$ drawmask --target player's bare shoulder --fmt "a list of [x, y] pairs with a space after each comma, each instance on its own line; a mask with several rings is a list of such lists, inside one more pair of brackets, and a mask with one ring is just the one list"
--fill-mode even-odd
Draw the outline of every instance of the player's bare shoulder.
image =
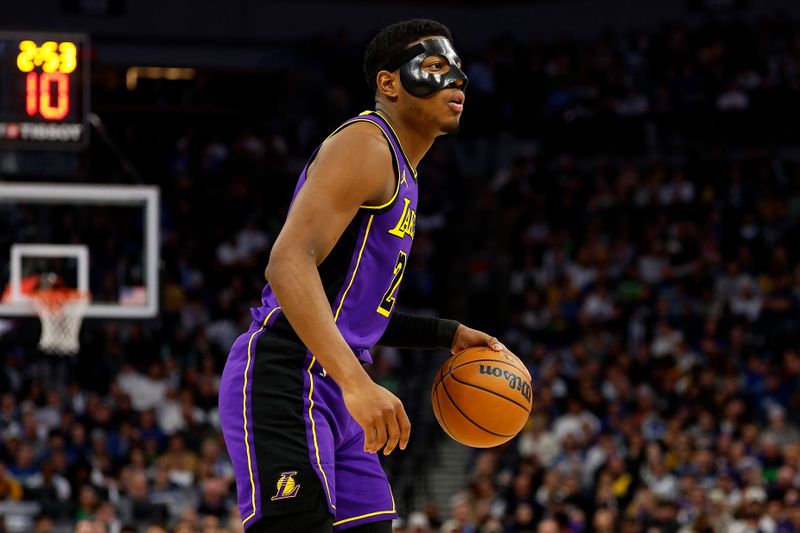
[[395, 186], [394, 166], [391, 149], [380, 129], [374, 125], [364, 122], [350, 125], [329, 138], [323, 143], [313, 163], [308, 169], [311, 176], [322, 173], [338, 176], [340, 183], [355, 185], [369, 193], [363, 203], [370, 204], [374, 203], [378, 204], [383, 203], [392, 196]]
[[358, 122], [348, 126], [326, 140], [322, 145], [317, 157], [318, 161], [329, 158], [336, 158], [340, 163], [342, 159], [353, 160], [361, 165], [367, 164], [385, 164], [387, 169], [391, 171], [392, 158], [390, 149], [384, 136], [379, 127], [371, 123], [363, 122]]

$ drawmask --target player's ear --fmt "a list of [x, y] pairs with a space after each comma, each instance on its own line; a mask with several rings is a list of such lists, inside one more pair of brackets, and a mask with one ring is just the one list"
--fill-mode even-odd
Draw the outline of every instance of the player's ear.
[[379, 94], [382, 94], [391, 100], [395, 100], [397, 98], [399, 91], [400, 81], [398, 76], [386, 70], [380, 70], [376, 76], [377, 90]]

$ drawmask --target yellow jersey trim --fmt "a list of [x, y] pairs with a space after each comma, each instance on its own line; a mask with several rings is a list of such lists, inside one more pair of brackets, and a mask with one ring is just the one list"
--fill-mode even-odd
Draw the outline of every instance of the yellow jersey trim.
[[[397, 154], [393, 144], [387, 133], [375, 122], [371, 120], [365, 119], [354, 118], [343, 123], [328, 136], [323, 143], [347, 126], [356, 122], [363, 122], [371, 124], [378, 128], [386, 139], [390, 148], [394, 154], [396, 163], [396, 185], [395, 192], [389, 200], [383, 204], [375, 206], [376, 205], [361, 204], [359, 209], [370, 209], [381, 210], [393, 204], [397, 197], [400, 189], [401, 173], [400, 156], [405, 157], [405, 154]], [[361, 116], [371, 113], [370, 111], [366, 111], [359, 114]], [[416, 170], [414, 172], [416, 177]]]
[[397, 511], [393, 510], [375, 512], [349, 518], [334, 522], [332, 526], [337, 526], [341, 524], [374, 516], [386, 514], [393, 514]]
[[362, 244], [360, 249], [355, 267], [349, 283], [344, 292], [334, 316], [334, 321], [337, 321], [343, 306], [346, 297], [354, 281], [358, 271], [362, 257], [368, 237], [372, 223], [374, 219], [375, 215], [370, 215]]
[[336, 526], [342, 524], [375, 516], [387, 514], [396, 514], [396, 507], [394, 499], [393, 494], [390, 486], [390, 493], [392, 500], [392, 509], [387, 511], [379, 511], [357, 516], [333, 522], [332, 526]]
[[379, 111], [375, 110], [374, 113], [381, 117], [387, 125], [392, 132], [401, 150], [403, 156], [408, 165], [411, 169], [416, 180], [417, 177], [417, 172], [416, 168], [412, 165], [409, 158], [407, 157], [406, 152], [399, 137], [388, 119], [384, 114]]
[[256, 512], [255, 489], [255, 484], [252, 465], [251, 453], [248, 440], [249, 439], [247, 409], [247, 395], [248, 373], [251, 362], [251, 353], [252, 343], [255, 336], [262, 332], [275, 312], [281, 309], [279, 306], [269, 312], [260, 329], [252, 334], [248, 342], [247, 357], [247, 361], [244, 373], [243, 396], [243, 402], [244, 438], [246, 449], [247, 461], [251, 491], [252, 513], [242, 520], [243, 525], [255, 516]]
[[316, 357], [312, 355], [312, 359], [307, 369], [310, 382], [310, 388], [308, 398], [310, 402], [308, 413], [311, 421], [313, 441], [314, 445], [316, 458], [318, 467], [323, 476], [325, 483], [325, 487], [329, 503], [334, 510], [336, 508], [332, 501], [327, 476], [321, 464], [315, 423], [312, 412], [314, 404], [313, 397], [314, 381], [311, 369], [316, 361]]

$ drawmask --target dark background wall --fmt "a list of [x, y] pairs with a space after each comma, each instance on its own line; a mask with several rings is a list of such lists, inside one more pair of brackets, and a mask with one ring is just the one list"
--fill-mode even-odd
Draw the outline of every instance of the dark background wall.
[[84, 31], [93, 35], [97, 61], [108, 64], [123, 63], [170, 64], [190, 66], [234, 66], [250, 68], [271, 62], [269, 48], [304, 40], [315, 34], [345, 30], [352, 40], [366, 40], [377, 28], [399, 19], [420, 16], [439, 19], [451, 27], [461, 47], [476, 47], [499, 34], [509, 33], [521, 38], [550, 38], [561, 35], [590, 37], [604, 30], [649, 30], [668, 20], [692, 21], [709, 13], [722, 17], [751, 16], [783, 10], [789, 13], [800, 14], [800, 2], [785, 0], [609, 0], [508, 2], [432, 1], [428, 2], [304, 1], [212, 0], [44, 0], [35, 3], [10, 1], [0, 2], [0, 24], [4, 29]]

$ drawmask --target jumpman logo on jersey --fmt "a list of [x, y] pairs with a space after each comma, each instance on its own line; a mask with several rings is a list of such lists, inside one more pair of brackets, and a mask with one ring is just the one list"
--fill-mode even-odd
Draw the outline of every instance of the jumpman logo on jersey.
[[409, 187], [408, 183], [406, 179], [406, 171], [404, 168], [400, 181], [400, 183], [405, 184], [407, 188]]

